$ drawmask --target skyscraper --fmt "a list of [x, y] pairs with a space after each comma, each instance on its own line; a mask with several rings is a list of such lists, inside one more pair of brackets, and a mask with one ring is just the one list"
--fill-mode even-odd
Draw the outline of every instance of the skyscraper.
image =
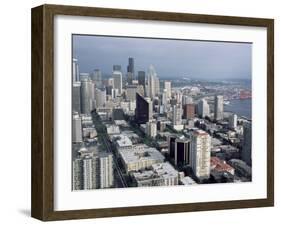
[[101, 89], [96, 88], [96, 96], [95, 94], [96, 100], [96, 108], [100, 108], [105, 106], [106, 102], [106, 90], [105, 88], [101, 88]]
[[143, 86], [144, 88], [145, 86], [145, 72], [143, 71], [138, 71], [138, 84]]
[[95, 87], [101, 88], [102, 86], [102, 74], [100, 70], [99, 69], [95, 69], [92, 75], [91, 74], [92, 80], [95, 84], [97, 86]]
[[191, 138], [191, 153], [191, 166], [196, 177], [200, 180], [204, 179], [208, 179], [210, 175], [210, 169], [211, 149], [211, 138], [207, 132], [201, 130], [197, 130], [192, 133]]
[[218, 121], [218, 120], [222, 120], [223, 118], [223, 96], [221, 95], [217, 95], [215, 96], [214, 111], [214, 119]]
[[182, 123], [182, 108], [178, 105], [174, 105], [176, 106], [173, 106], [172, 118], [172, 122], [174, 126], [177, 125], [181, 125]]
[[111, 154], [104, 152], [94, 153], [79, 156], [78, 158], [74, 159], [73, 164], [73, 190], [85, 190], [101, 188], [107, 188], [112, 187], [114, 183], [113, 166], [113, 159]]
[[72, 111], [78, 112], [80, 115], [81, 111], [81, 83], [79, 82], [73, 82], [72, 97]]
[[99, 188], [107, 188], [112, 187], [114, 183], [113, 168], [113, 159], [112, 155], [104, 152], [100, 152], [99, 155], [99, 168], [100, 176], [99, 183], [100, 181]]
[[206, 118], [204, 117], [209, 116], [209, 111], [210, 113], [209, 106], [209, 105], [205, 99], [201, 99], [198, 104], [198, 113], [201, 118]]
[[171, 99], [171, 82], [169, 81], [165, 81], [164, 84], [164, 89], [166, 89], [167, 93], [167, 98], [170, 99]]
[[72, 116], [72, 142], [75, 143], [81, 143], [83, 141], [82, 136], [82, 123], [81, 118], [77, 112]]
[[147, 92], [147, 96], [151, 98], [153, 100], [158, 93], [159, 93], [159, 89], [160, 85], [159, 84], [159, 80], [157, 76], [157, 74], [153, 65], [150, 65], [148, 71], [148, 81]]
[[127, 85], [126, 90], [126, 99], [130, 101], [134, 101], [136, 100], [137, 86], [138, 85]]
[[241, 156], [243, 161], [247, 163], [250, 167], [252, 164], [252, 126], [251, 122], [245, 122], [243, 126], [243, 143]]
[[118, 92], [120, 96], [123, 92], [122, 85], [122, 73], [119, 71], [113, 71], [113, 75], [112, 75], [114, 82], [114, 89], [118, 89]]
[[74, 58], [73, 57], [72, 66], [72, 72], [73, 82], [76, 82], [80, 80], [79, 75], [79, 71], [78, 60]]
[[186, 139], [176, 139], [175, 142], [175, 155], [174, 159], [175, 161], [175, 165], [189, 165], [190, 163], [190, 140]]
[[190, 119], [194, 118], [195, 114], [195, 105], [193, 104], [187, 104], [185, 105], [184, 106], [184, 118], [186, 119]]
[[129, 72], [133, 74], [134, 74], [134, 58], [130, 57], [128, 60], [127, 72]]
[[157, 135], [157, 125], [156, 121], [151, 120], [147, 122], [146, 123], [146, 134], [150, 137], [155, 138]]
[[144, 124], [150, 120], [152, 119], [152, 103], [150, 99], [149, 98], [145, 98], [138, 93], [136, 93], [136, 103], [135, 118], [137, 123], [140, 124]]
[[235, 114], [233, 114], [229, 116], [229, 128], [234, 129], [236, 129], [237, 125], [237, 115]]
[[168, 102], [167, 97], [167, 91], [165, 88], [162, 93], [161, 103], [163, 107], [162, 106], [163, 113], [167, 111], [167, 106]]
[[93, 109], [93, 87], [92, 82], [89, 78], [89, 77], [84, 76], [86, 77], [81, 78], [81, 113], [86, 114], [90, 114]]

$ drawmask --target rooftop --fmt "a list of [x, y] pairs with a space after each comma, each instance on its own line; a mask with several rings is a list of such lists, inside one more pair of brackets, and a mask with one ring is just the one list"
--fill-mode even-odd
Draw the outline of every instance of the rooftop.
[[143, 145], [135, 145], [129, 148], [119, 150], [120, 155], [121, 155], [124, 162], [129, 163], [139, 162], [141, 161], [154, 160], [163, 162], [164, 161], [164, 157], [157, 149]]

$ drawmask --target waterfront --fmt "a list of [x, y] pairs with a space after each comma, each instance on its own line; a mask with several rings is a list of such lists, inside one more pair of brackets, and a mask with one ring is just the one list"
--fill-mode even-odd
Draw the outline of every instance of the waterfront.
[[242, 116], [246, 117], [250, 119], [252, 118], [252, 100], [250, 99], [246, 99], [240, 100], [242, 99], [237, 99], [235, 100], [231, 100], [229, 104], [224, 106], [225, 111], [233, 112], [234, 113], [238, 115], [238, 116]]

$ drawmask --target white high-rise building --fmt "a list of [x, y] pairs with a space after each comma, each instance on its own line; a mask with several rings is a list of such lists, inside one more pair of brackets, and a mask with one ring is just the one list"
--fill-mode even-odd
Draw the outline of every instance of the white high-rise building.
[[113, 160], [112, 155], [104, 152], [94, 154], [89, 152], [89, 154], [83, 155], [75, 159], [73, 162], [73, 190], [85, 190], [101, 188], [107, 188], [112, 187], [114, 183], [113, 164]]
[[93, 109], [93, 88], [92, 81], [85, 75], [84, 74], [82, 79], [81, 77], [81, 113], [86, 114], [90, 114]]
[[148, 81], [147, 92], [147, 96], [151, 98], [152, 99], [159, 93], [159, 89], [160, 85], [159, 84], [159, 80], [157, 76], [157, 74], [153, 65], [150, 65], [147, 75], [148, 75]]
[[203, 118], [207, 116], [209, 116], [210, 112], [209, 105], [205, 99], [201, 99], [198, 104], [198, 112], [199, 116]]
[[74, 111], [80, 113], [81, 113], [81, 83], [79, 82], [73, 82], [72, 93], [72, 111]]
[[83, 141], [82, 138], [82, 122], [81, 118], [78, 113], [74, 113], [72, 121], [72, 142], [77, 143], [79, 143]]
[[155, 138], [157, 135], [157, 126], [156, 121], [148, 121], [146, 124], [146, 134], [150, 137]]
[[122, 85], [122, 72], [118, 71], [113, 71], [113, 75], [112, 75], [114, 82], [114, 89], [118, 89], [118, 93], [120, 96], [123, 92]]
[[182, 105], [182, 94], [178, 89], [174, 94], [174, 96], [177, 102], [177, 104]]
[[171, 82], [169, 81], [165, 81], [164, 84], [164, 89], [166, 89], [167, 93], [167, 98], [170, 99], [171, 99]]
[[229, 128], [234, 129], [236, 129], [237, 125], [237, 115], [235, 114], [233, 114], [229, 116]]
[[73, 59], [72, 64], [72, 68], [73, 82], [78, 82], [80, 80], [79, 75], [79, 71], [78, 60], [74, 58]]
[[168, 96], [167, 91], [165, 88], [162, 93], [162, 96], [161, 103], [163, 107], [163, 112], [166, 112], [167, 111], [167, 107], [168, 103], [167, 96]]
[[98, 157], [96, 156], [82, 156], [84, 157], [76, 158], [73, 162], [73, 179], [72, 184], [73, 190], [84, 190], [95, 189], [99, 188], [99, 181], [97, 176], [99, 173], [99, 169], [98, 171], [99, 164]]
[[214, 119], [217, 120], [222, 120], [223, 118], [223, 113], [224, 115], [223, 108], [223, 96], [221, 95], [217, 95], [215, 96], [214, 111]]
[[99, 156], [100, 170], [99, 168], [100, 176], [100, 188], [107, 188], [112, 187], [114, 183], [113, 170], [113, 158], [111, 154], [104, 153], [100, 153]]
[[173, 105], [172, 120], [173, 125], [181, 125], [182, 123], [182, 115], [183, 111], [181, 107], [179, 106], [181, 105], [175, 105], [174, 107]]
[[205, 179], [209, 178], [210, 174], [210, 170], [211, 150], [211, 138], [207, 132], [201, 130], [197, 130], [195, 131], [194, 131], [191, 137], [191, 166], [196, 177], [201, 180], [201, 179]]

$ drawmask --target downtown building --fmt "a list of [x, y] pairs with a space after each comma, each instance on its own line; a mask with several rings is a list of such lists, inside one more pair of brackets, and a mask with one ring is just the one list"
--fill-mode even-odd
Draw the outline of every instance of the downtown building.
[[223, 96], [221, 95], [217, 95], [215, 96], [214, 107], [214, 119], [217, 121], [222, 120], [224, 116], [223, 105]]
[[73, 190], [85, 190], [103, 188], [109, 188], [114, 185], [113, 164], [113, 158], [111, 154], [104, 152], [92, 152], [86, 149], [81, 151], [81, 155], [73, 160], [73, 170], [72, 174], [73, 178]]
[[233, 114], [229, 116], [229, 128], [232, 129], [236, 129], [237, 127], [237, 115], [235, 114]]
[[150, 99], [151, 98], [145, 98], [138, 93], [136, 93], [136, 104], [135, 115], [135, 119], [138, 124], [147, 124], [145, 123], [152, 119], [153, 115], [152, 103]]
[[183, 117], [186, 119], [193, 119], [195, 116], [195, 105], [193, 104], [185, 104], [183, 108]]
[[72, 80], [74, 84], [74, 82], [78, 82], [80, 81], [79, 70], [78, 60], [74, 58], [72, 60]]
[[208, 102], [204, 99], [201, 99], [198, 103], [198, 115], [202, 118], [209, 117], [210, 114], [210, 110]]
[[78, 112], [80, 115], [81, 111], [81, 83], [79, 82], [73, 82], [72, 91], [72, 111]]
[[211, 138], [209, 134], [204, 131], [200, 130], [194, 130], [191, 136], [190, 155], [190, 161], [192, 169], [194, 174], [199, 180], [208, 179], [210, 176], [210, 170], [211, 150]]
[[245, 122], [243, 126], [243, 143], [241, 157], [244, 162], [246, 162], [247, 165], [251, 166], [252, 164], [252, 126], [251, 122]]
[[190, 165], [191, 157], [191, 153], [190, 155], [191, 150], [190, 145], [190, 140], [186, 138], [179, 138], [176, 134], [174, 135], [170, 135], [168, 138], [168, 152], [171, 159], [173, 159], [174, 165], [178, 165], [182, 166], [186, 165]]
[[147, 122], [146, 125], [146, 134], [148, 137], [155, 138], [157, 135], [157, 122], [152, 120], [151, 120]]
[[151, 98], [153, 100], [160, 92], [160, 86], [159, 77], [158, 79], [157, 74], [153, 65], [150, 65], [148, 70], [147, 77], [148, 75], [147, 82], [148, 82], [147, 89], [147, 93], [146, 91], [147, 96]]
[[123, 91], [122, 78], [122, 72], [120, 71], [113, 71], [112, 77], [114, 82], [114, 89], [118, 89], [118, 94], [121, 95], [122, 95]]
[[160, 163], [154, 164], [147, 170], [135, 172], [132, 175], [137, 187], [142, 187], [161, 186], [171, 186], [178, 185], [179, 183], [179, 174], [177, 170], [169, 163], [167, 162], [163, 162], [165, 163]]
[[171, 89], [171, 82], [169, 81], [164, 81], [164, 88], [166, 91], [168, 100], [169, 98], [170, 100], [172, 95], [170, 94], [172, 94]]
[[125, 169], [127, 174], [128, 173], [134, 171], [144, 170], [151, 167], [153, 164], [160, 163], [164, 162], [165, 158], [156, 148], [149, 147], [145, 145], [139, 144], [141, 145], [131, 145], [126, 147], [118, 148], [118, 153], [120, 157]]
[[174, 129], [177, 130], [182, 130], [183, 128], [182, 119], [182, 115], [183, 111], [181, 106], [179, 105], [175, 105], [174, 107], [173, 105], [172, 112], [172, 124]]
[[75, 112], [72, 117], [72, 142], [75, 143], [79, 143], [83, 142], [82, 131], [82, 120], [78, 113], [76, 112]]
[[82, 79], [81, 77], [81, 113], [84, 114], [90, 114], [91, 112], [94, 108], [94, 83], [90, 80], [88, 76], [84, 75]]

